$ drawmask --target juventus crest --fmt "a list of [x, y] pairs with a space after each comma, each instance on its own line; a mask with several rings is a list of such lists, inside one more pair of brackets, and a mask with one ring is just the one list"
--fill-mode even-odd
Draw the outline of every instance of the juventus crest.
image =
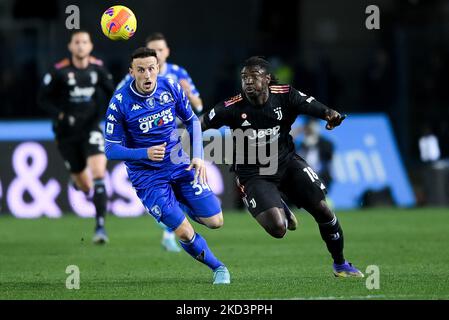
[[281, 107], [278, 107], [274, 109], [274, 113], [275, 112], [277, 116], [277, 120], [281, 120], [283, 116], [282, 112]]

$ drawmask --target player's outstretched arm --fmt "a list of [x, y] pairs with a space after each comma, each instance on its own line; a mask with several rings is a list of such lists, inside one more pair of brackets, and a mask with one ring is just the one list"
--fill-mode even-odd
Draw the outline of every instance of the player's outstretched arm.
[[330, 108], [318, 101], [313, 97], [305, 94], [291, 87], [290, 94], [290, 103], [296, 111], [298, 115], [303, 114], [311, 116], [327, 121], [326, 129], [331, 130], [340, 125], [347, 115], [342, 115], [338, 112]]

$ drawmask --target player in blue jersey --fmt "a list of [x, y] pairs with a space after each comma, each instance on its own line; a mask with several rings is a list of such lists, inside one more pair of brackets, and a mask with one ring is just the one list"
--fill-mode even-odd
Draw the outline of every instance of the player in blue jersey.
[[[143, 47], [136, 50], [131, 56], [130, 72], [133, 78], [131, 82], [115, 92], [107, 111], [105, 127], [106, 139], [105, 153], [109, 160], [124, 160], [130, 180], [138, 196], [148, 211], [157, 221], [165, 224], [180, 240], [181, 247], [194, 258], [205, 264], [214, 271], [214, 284], [230, 284], [230, 275], [225, 265], [215, 257], [202, 236], [196, 233], [185, 216], [184, 211], [195, 221], [211, 228], [220, 228], [223, 223], [223, 217], [218, 200], [207, 185], [205, 167], [203, 159], [202, 135], [200, 122], [192, 110], [186, 95], [179, 84], [170, 79], [158, 77], [159, 67], [156, 51]], [[189, 133], [192, 141], [193, 155], [191, 162], [182, 147], [176, 124], [175, 117], [181, 118]]]
[[[145, 45], [147, 48], [155, 50], [157, 54], [160, 68], [159, 72], [159, 76], [171, 79], [180, 84], [190, 103], [195, 113], [198, 114], [202, 111], [203, 107], [202, 101], [199, 93], [187, 71], [180, 66], [167, 62], [170, 52], [165, 36], [161, 33], [153, 33], [146, 38]], [[171, 252], [180, 252], [181, 250], [176, 241], [174, 233], [166, 228], [164, 230], [161, 243], [164, 249]], [[128, 73], [117, 87], [117, 90], [125, 85], [129, 85], [132, 80], [132, 76]]]

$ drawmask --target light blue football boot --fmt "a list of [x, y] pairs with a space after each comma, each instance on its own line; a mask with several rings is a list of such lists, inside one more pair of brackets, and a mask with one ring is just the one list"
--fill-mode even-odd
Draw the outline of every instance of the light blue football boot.
[[223, 265], [214, 270], [213, 275], [213, 284], [230, 284], [230, 274], [227, 268]]

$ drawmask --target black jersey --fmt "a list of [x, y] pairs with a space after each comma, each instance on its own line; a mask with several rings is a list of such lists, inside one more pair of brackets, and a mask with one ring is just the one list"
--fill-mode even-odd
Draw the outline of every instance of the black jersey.
[[[269, 89], [269, 97], [265, 104], [259, 106], [251, 104], [243, 93], [219, 103], [202, 118], [202, 126], [203, 130], [228, 126], [233, 130], [233, 136], [237, 132], [244, 132], [244, 144], [236, 146], [236, 142], [240, 139], [234, 137], [234, 152], [233, 167], [239, 176], [257, 174], [261, 166], [266, 166], [266, 162], [260, 161], [261, 155], [272, 160], [276, 159], [280, 168], [292, 157], [295, 151], [292, 136], [290, 135], [291, 127], [298, 115], [302, 114], [324, 119], [328, 108], [310, 96], [304, 94], [288, 85], [271, 85]], [[254, 155], [256, 155], [256, 161], [254, 164]]]
[[[95, 58], [91, 57], [87, 68], [83, 69], [79, 69], [74, 66], [70, 59], [65, 59], [55, 64], [51, 71], [44, 76], [43, 83], [40, 90], [38, 99], [39, 105], [49, 113], [53, 119], [53, 127], [56, 135], [60, 137], [83, 136], [83, 132], [87, 134], [90, 129], [98, 125], [104, 115], [106, 107], [105, 104], [113, 94], [114, 86], [111, 75], [103, 65], [102, 61]], [[58, 115], [63, 111], [64, 117], [59, 120]]]

